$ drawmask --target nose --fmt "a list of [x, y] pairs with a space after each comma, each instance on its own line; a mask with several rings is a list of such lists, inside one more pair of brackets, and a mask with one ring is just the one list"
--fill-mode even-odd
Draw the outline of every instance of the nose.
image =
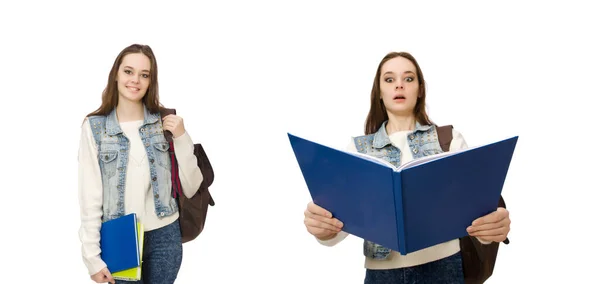
[[404, 89], [404, 86], [400, 83], [396, 86], [396, 90], [400, 89]]

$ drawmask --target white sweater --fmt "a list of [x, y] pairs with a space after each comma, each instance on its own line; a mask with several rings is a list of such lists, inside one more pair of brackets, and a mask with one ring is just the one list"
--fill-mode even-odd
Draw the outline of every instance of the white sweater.
[[[365, 256], [365, 268], [370, 269], [393, 269], [418, 265], [444, 258], [460, 251], [460, 244], [458, 239], [457, 239], [429, 247], [406, 255], [402, 255], [396, 251], [392, 251], [388, 258], [384, 260], [375, 260]], [[413, 131], [399, 131], [388, 136], [392, 144], [400, 149], [402, 153], [401, 158], [401, 164], [404, 164], [414, 159], [407, 140], [407, 134]], [[449, 151], [454, 151], [466, 148], [468, 147], [462, 135], [457, 131], [453, 129], [453, 139], [450, 146]], [[328, 246], [334, 246], [340, 242], [348, 236], [347, 232], [342, 231], [333, 238], [325, 241], [317, 239], [321, 244]], [[353, 141], [347, 146], [347, 151], [358, 152]]]
[[[91, 276], [107, 266], [100, 256], [101, 249], [99, 244], [100, 238], [99, 232], [101, 225], [103, 192], [100, 168], [98, 163], [96, 142], [93, 137], [88, 119], [82, 124], [78, 157], [79, 165], [78, 176], [79, 182], [78, 186], [81, 220], [79, 232], [79, 237], [82, 244], [82, 258]], [[144, 147], [138, 131], [143, 122], [142, 120], [120, 123], [121, 128], [125, 136], [130, 140], [130, 144], [124, 200], [125, 214], [136, 212], [138, 221], [142, 223], [145, 231], [157, 229], [176, 221], [179, 216], [178, 212], [168, 217], [159, 218], [155, 213], [152, 189], [150, 183], [150, 170]], [[203, 179], [202, 174], [197, 164], [197, 160], [193, 152], [194, 146], [190, 136], [186, 132], [182, 135], [173, 139], [174, 148], [179, 167], [179, 173], [183, 193], [189, 198], [193, 196], [199, 187]]]

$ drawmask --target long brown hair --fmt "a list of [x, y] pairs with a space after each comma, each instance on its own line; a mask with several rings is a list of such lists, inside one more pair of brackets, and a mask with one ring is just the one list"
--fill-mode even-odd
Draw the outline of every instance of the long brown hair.
[[108, 115], [117, 105], [119, 97], [116, 79], [118, 71], [124, 57], [129, 54], [134, 53], [141, 53], [148, 57], [151, 63], [150, 74], [150, 82], [146, 93], [142, 100], [145, 105], [151, 113], [155, 113], [159, 112], [159, 108], [162, 106], [159, 101], [158, 86], [158, 72], [156, 59], [152, 50], [148, 45], [132, 44], [121, 51], [116, 58], [109, 74], [107, 84], [102, 94], [102, 102], [99, 108], [86, 116], [99, 115]]
[[404, 52], [391, 52], [384, 57], [379, 64], [373, 83], [371, 94], [371, 103], [369, 112], [365, 124], [365, 135], [376, 133], [384, 122], [389, 119], [384, 103], [380, 98], [381, 94], [380, 85], [381, 69], [383, 64], [389, 60], [398, 57], [402, 57], [407, 59], [413, 63], [417, 72], [417, 78], [419, 85], [419, 93], [414, 110], [415, 119], [421, 124], [426, 125], [432, 124], [426, 112], [425, 105], [426, 94], [424, 77], [420, 67], [415, 58], [410, 53]]

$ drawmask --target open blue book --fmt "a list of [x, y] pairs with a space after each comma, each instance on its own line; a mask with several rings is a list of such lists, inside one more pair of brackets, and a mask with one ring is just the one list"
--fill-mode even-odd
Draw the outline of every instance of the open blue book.
[[100, 234], [101, 236], [100, 240], [101, 256], [102, 260], [107, 264], [107, 268], [111, 273], [121, 271], [140, 266], [141, 262], [138, 235], [138, 228], [136, 214], [132, 213], [118, 218], [107, 221], [102, 223]]
[[417, 159], [396, 168], [391, 164], [364, 154], [341, 151], [288, 133], [289, 139], [302, 174], [314, 203], [326, 209], [344, 223], [343, 231], [405, 254], [468, 235], [466, 229], [474, 220], [496, 210], [516, 144], [518, 136], [489, 144], [453, 152], [446, 152]]

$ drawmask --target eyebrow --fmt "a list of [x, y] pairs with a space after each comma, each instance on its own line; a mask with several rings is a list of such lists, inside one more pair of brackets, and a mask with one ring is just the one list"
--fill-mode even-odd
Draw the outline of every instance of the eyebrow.
[[[126, 68], [135, 69], [133, 67], [129, 66], [124, 66], [124, 68]], [[150, 71], [148, 70], [142, 70], [142, 72], [146, 72], [150, 73]]]
[[[387, 73], [386, 71], [383, 75], [389, 74], [393, 74], [395, 72], [389, 71]], [[402, 73], [405, 74], [409, 73], [416, 74], [412, 71], [406, 71]]]

